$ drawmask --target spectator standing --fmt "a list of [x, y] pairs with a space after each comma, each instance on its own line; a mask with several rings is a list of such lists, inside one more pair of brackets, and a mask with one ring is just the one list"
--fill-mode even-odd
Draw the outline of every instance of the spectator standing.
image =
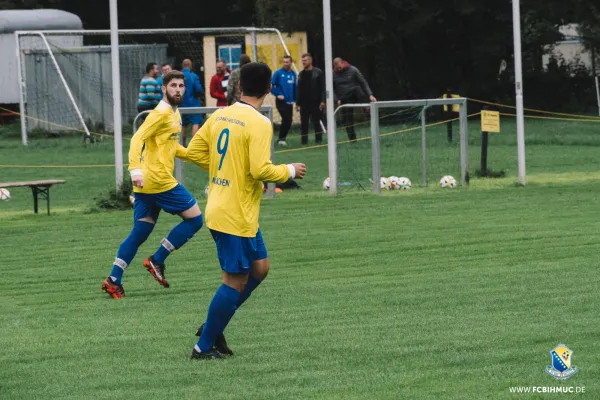
[[293, 112], [293, 105], [296, 99], [297, 79], [295, 72], [291, 70], [292, 58], [286, 55], [283, 59], [282, 67], [273, 74], [272, 81], [272, 88], [271, 92], [276, 98], [276, 106], [282, 119], [280, 127], [278, 144], [282, 146], [287, 146], [286, 138], [292, 124]]
[[[186, 88], [180, 108], [201, 107], [200, 98], [204, 91], [197, 73], [192, 72], [193, 64], [191, 59], [184, 59], [182, 63], [182, 72], [185, 78], [185, 84]], [[182, 123], [183, 127], [182, 132], [183, 145], [186, 145], [187, 126], [191, 126], [191, 138], [195, 135], [203, 121], [203, 118], [201, 114], [186, 114], [182, 116]]]
[[298, 86], [296, 108], [300, 112], [301, 120], [301, 143], [305, 145], [308, 144], [308, 140], [309, 120], [312, 119], [315, 132], [315, 140], [317, 144], [321, 144], [323, 131], [321, 125], [322, 111], [325, 106], [325, 78], [323, 73], [320, 69], [313, 66], [312, 56], [308, 53], [302, 55], [301, 59], [304, 69], [300, 73], [298, 77]]
[[239, 85], [241, 68], [246, 64], [250, 63], [251, 61], [250, 57], [245, 54], [241, 54], [239, 61], [239, 68], [232, 72], [229, 78], [226, 94], [227, 100], [227, 105], [231, 105], [240, 100], [241, 93], [240, 90]]
[[211, 78], [210, 87], [210, 95], [217, 100], [217, 106], [222, 107], [227, 106], [227, 95], [226, 93], [228, 85], [228, 81], [230, 76], [231, 70], [228, 69], [225, 60], [219, 60], [216, 65], [216, 74]]
[[159, 72], [157, 63], [148, 63], [146, 67], [146, 75], [141, 79], [138, 100], [138, 112], [153, 110], [162, 99], [163, 96], [161, 87], [157, 83], [157, 79]]
[[167, 63], [166, 63], [161, 66], [162, 75], [158, 77], [157, 82], [158, 87], [159, 85], [159, 89], [162, 85], [163, 79], [172, 69], [171, 65]]
[[[362, 99], [368, 97], [371, 102], [377, 101], [364, 77], [358, 69], [339, 57], [333, 60], [334, 72], [333, 77], [334, 91], [339, 105], [348, 104], [360, 103]], [[346, 127], [347, 134], [350, 141], [356, 142], [356, 133], [354, 127], [354, 110], [351, 108], [346, 108], [342, 110], [342, 122]]]

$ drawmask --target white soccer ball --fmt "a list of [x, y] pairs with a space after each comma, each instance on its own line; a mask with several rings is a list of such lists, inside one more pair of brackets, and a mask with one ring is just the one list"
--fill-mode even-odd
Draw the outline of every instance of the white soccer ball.
[[134, 205], [135, 199], [134, 195], [133, 194], [129, 196], [129, 200], [132, 205]]
[[204, 194], [207, 198], [208, 197], [209, 191], [209, 185], [207, 185], [204, 190]]
[[396, 190], [400, 188], [399, 185], [399, 180], [400, 178], [396, 176], [391, 176], [388, 178], [391, 188], [391, 189]]
[[381, 177], [380, 180], [380, 187], [381, 189], [390, 190], [391, 188], [391, 186], [389, 178], [383, 177]]
[[405, 177], [402, 177], [398, 178], [397, 186], [399, 186], [395, 189], [403, 190], [407, 190], [411, 188], [412, 187], [412, 183], [409, 178]]
[[9, 191], [8, 190], [4, 188], [0, 188], [0, 200], [6, 200], [10, 199], [11, 196]]
[[323, 182], [322, 186], [324, 190], [329, 190], [330, 188], [330, 179], [328, 176]]
[[454, 177], [448, 175], [441, 178], [440, 182], [440, 186], [443, 188], [449, 187], [450, 188], [455, 188], [457, 185], [457, 183]]

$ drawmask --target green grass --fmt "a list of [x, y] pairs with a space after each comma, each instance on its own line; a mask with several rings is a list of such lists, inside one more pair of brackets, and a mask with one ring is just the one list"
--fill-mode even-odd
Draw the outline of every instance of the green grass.
[[[313, 399], [495, 399], [520, 397], [509, 393], [510, 386], [586, 386], [586, 398], [599, 398], [600, 355], [597, 351], [600, 302], [597, 295], [600, 210], [597, 206], [600, 174], [595, 126], [579, 124], [576, 133], [569, 124], [562, 136], [552, 130], [558, 125], [538, 124], [528, 138], [529, 186], [515, 187], [516, 151], [509, 124], [503, 124], [505, 132], [491, 138], [490, 168], [508, 170], [505, 179], [474, 179], [469, 189], [444, 190], [434, 187], [375, 195], [357, 190], [345, 191], [340, 198], [331, 198], [319, 189], [327, 164], [323, 149], [276, 154], [278, 161], [307, 160], [310, 174], [301, 192], [288, 192], [263, 204], [261, 222], [273, 266], [269, 277], [237, 314], [226, 332], [236, 356], [223, 362], [193, 362], [188, 359], [199, 326], [220, 278], [214, 246], [206, 228], [168, 260], [170, 289], [160, 288], [140, 265], [142, 257], [151, 253], [178, 219], [165, 214], [125, 276], [128, 299], [113, 301], [99, 290], [119, 245], [131, 227], [131, 212], [87, 213], [97, 195], [107, 192], [114, 178], [114, 168], [39, 169], [0, 168], [1, 181], [64, 177], [68, 184], [52, 189], [54, 211], [50, 217], [31, 213], [31, 194], [25, 189], [12, 189], [12, 200], [0, 203], [3, 284], [0, 290], [0, 399], [160, 399], [281, 398]], [[15, 139], [0, 132], [1, 164], [71, 165], [112, 163], [112, 145], [107, 141], [84, 149], [76, 139], [38, 139], [25, 149]], [[574, 350], [573, 364], [581, 370], [567, 382], [558, 382], [543, 371], [550, 362], [549, 350], [563, 342]], [[186, 184], [200, 198], [207, 177], [192, 166], [186, 167]], [[444, 160], [454, 157], [445, 143], [431, 145], [441, 165], [431, 165], [434, 172], [445, 170]], [[351, 147], [355, 161], [367, 160], [368, 147]], [[477, 137], [472, 126], [471, 167], [477, 163]], [[404, 154], [419, 147], [397, 144]]]

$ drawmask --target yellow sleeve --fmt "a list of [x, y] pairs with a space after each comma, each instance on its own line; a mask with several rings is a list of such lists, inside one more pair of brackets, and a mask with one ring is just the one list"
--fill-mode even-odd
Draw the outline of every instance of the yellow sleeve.
[[180, 151], [178, 147], [177, 156], [185, 161], [193, 163], [199, 166], [199, 167], [208, 171], [210, 158], [209, 150], [209, 146], [210, 118], [195, 135], [189, 143], [187, 148], [183, 148], [182, 156], [180, 156]]
[[156, 112], [151, 112], [142, 125], [134, 135], [131, 140], [129, 154], [129, 166], [128, 170], [131, 171], [141, 168], [142, 160], [142, 153], [144, 149], [144, 145], [146, 140], [156, 135], [160, 130], [161, 126], [164, 122], [164, 119], [160, 113]]
[[175, 157], [187, 162], [191, 162], [190, 161], [187, 154], [187, 148], [181, 145], [182, 144], [177, 144], [176, 152]]
[[275, 165], [270, 161], [271, 147], [271, 142], [273, 134], [272, 126], [266, 123], [260, 130], [250, 134], [249, 141], [249, 153], [250, 173], [255, 180], [265, 182], [277, 182], [282, 183], [287, 181], [291, 175], [287, 165]]

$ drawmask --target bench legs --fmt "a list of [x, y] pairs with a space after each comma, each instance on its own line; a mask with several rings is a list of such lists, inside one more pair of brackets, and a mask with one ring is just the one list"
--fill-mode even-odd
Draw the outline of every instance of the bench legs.
[[50, 215], [50, 186], [31, 186], [32, 191], [34, 203], [34, 213], [37, 214], [38, 212], [38, 196], [47, 201], [47, 214]]

